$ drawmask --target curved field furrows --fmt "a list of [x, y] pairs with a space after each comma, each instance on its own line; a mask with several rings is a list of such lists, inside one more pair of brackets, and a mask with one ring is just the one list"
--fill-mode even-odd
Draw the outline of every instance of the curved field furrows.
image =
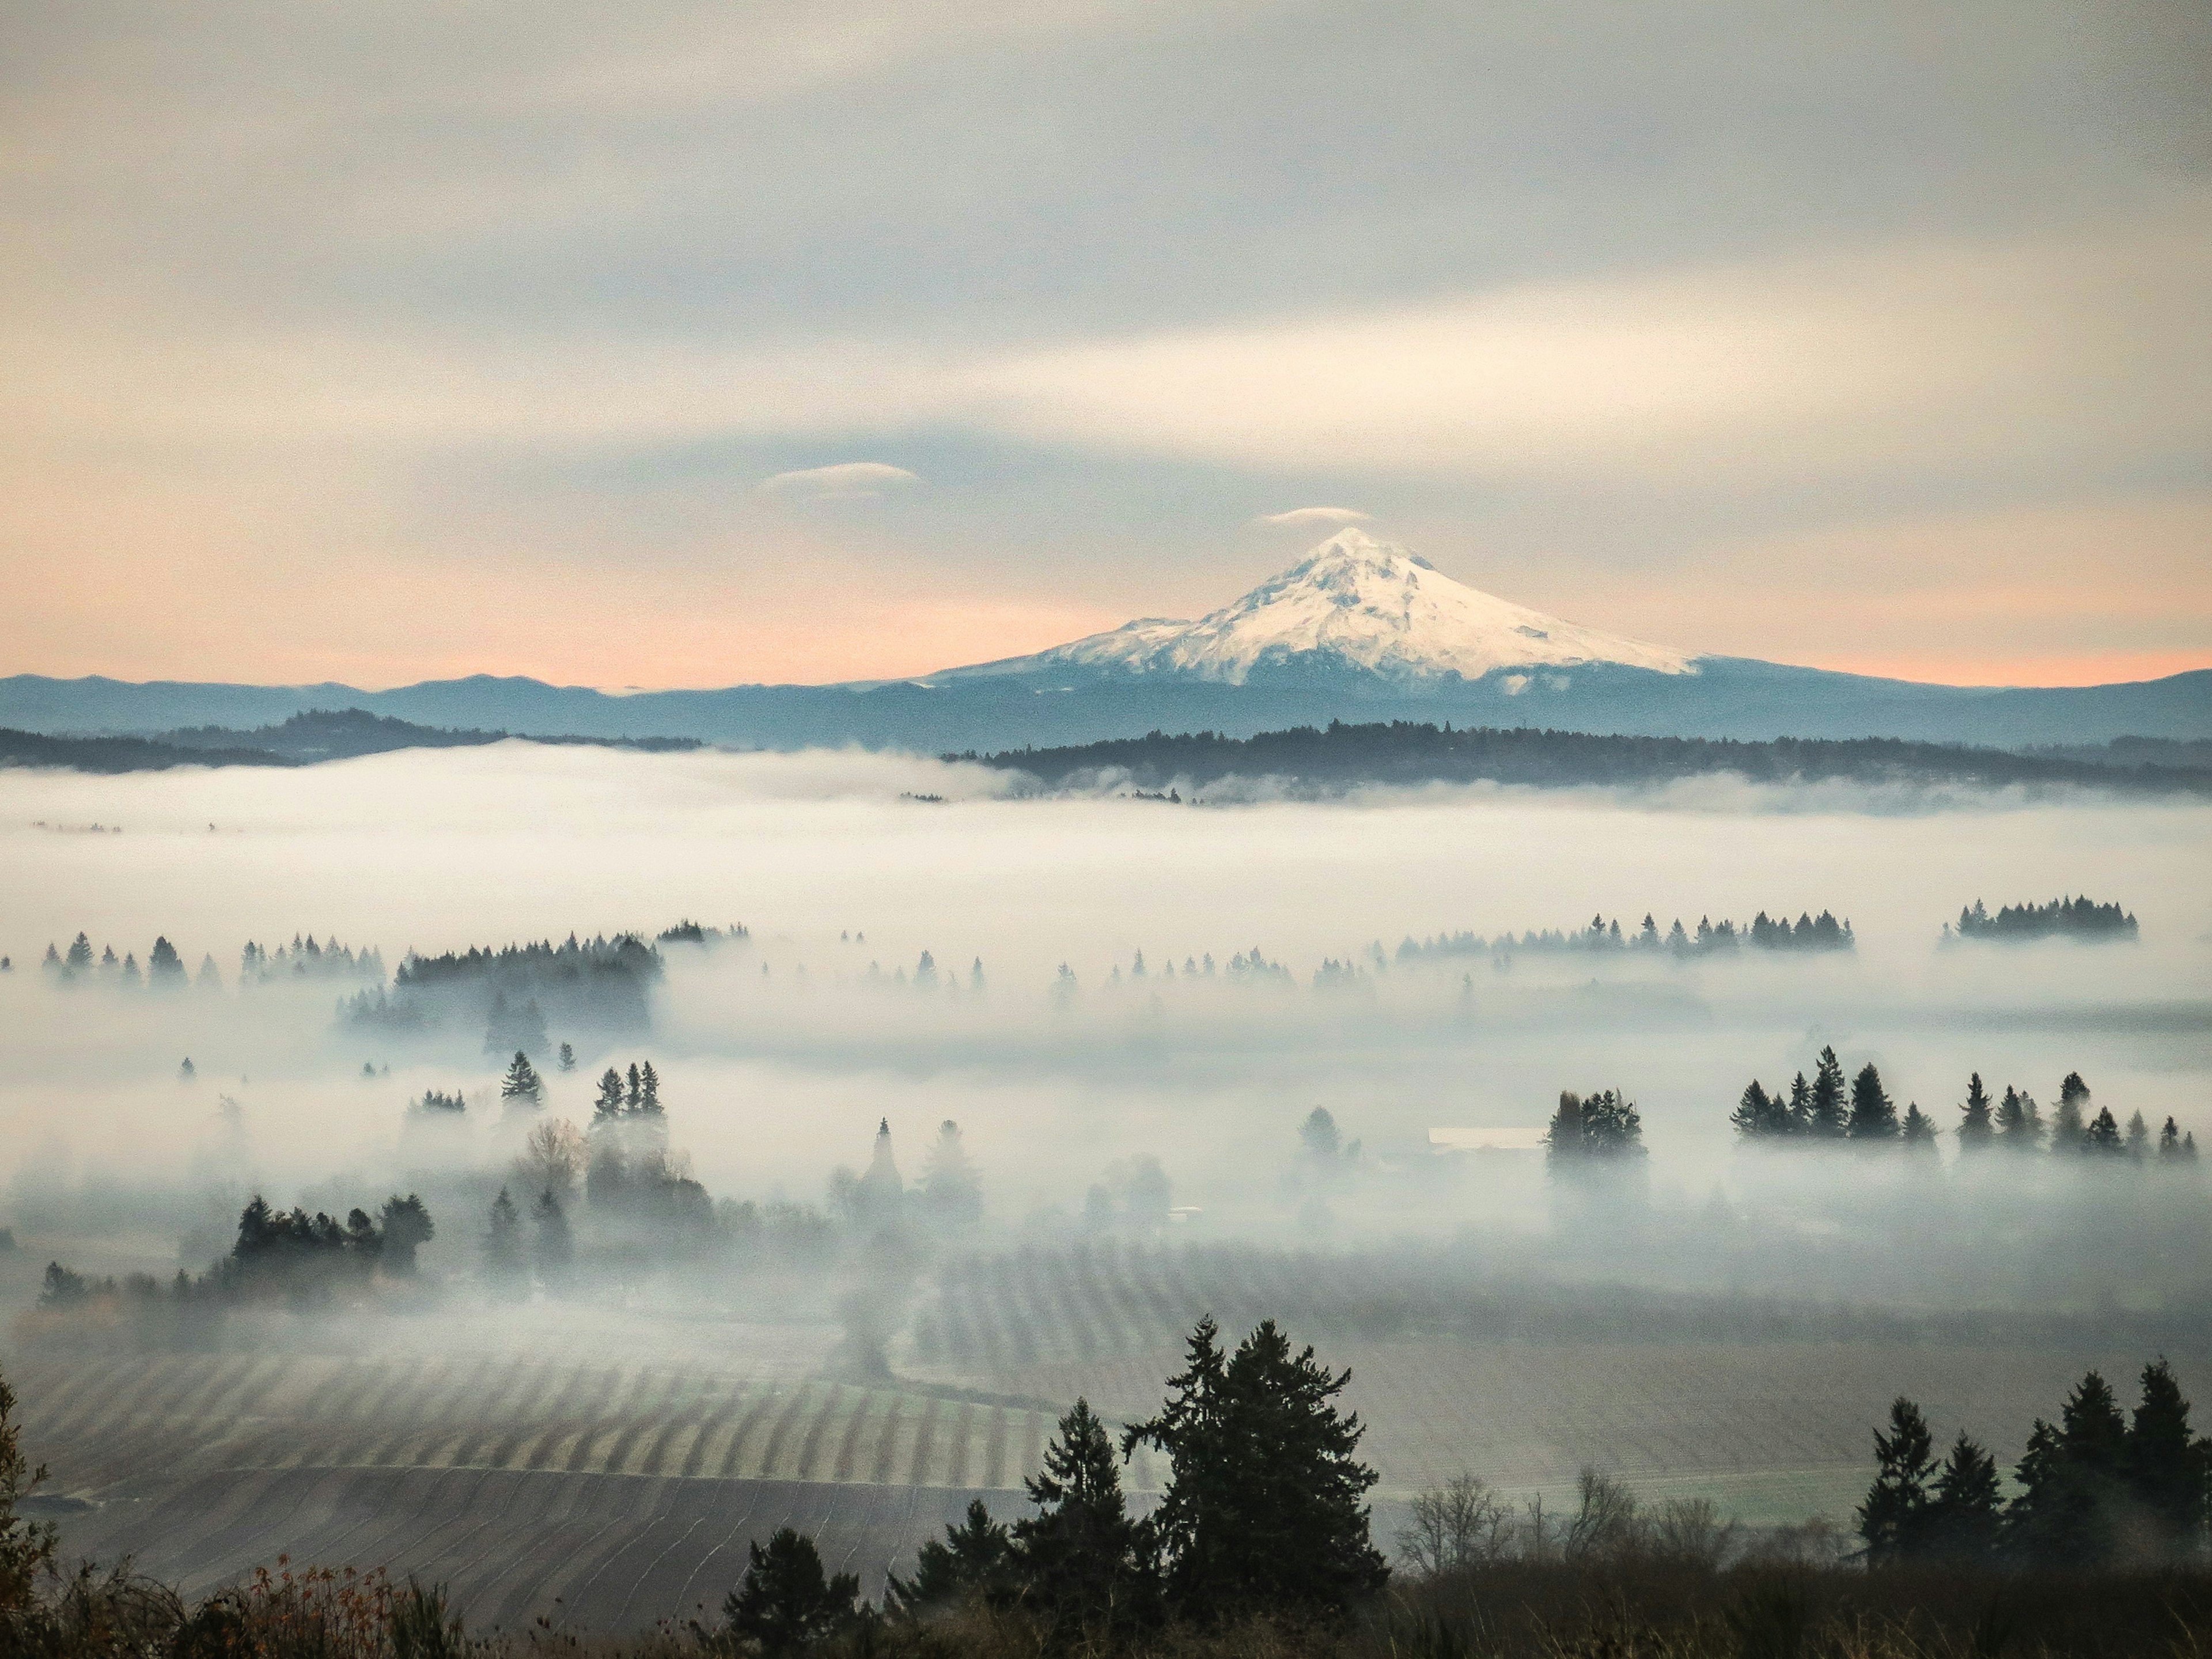
[[786, 1399], [768, 1429], [766, 1440], [750, 1469], [751, 1478], [774, 1480], [786, 1446], [796, 1433], [796, 1425], [812, 1385], [802, 1384]]
[[1024, 1413], [1020, 1468], [1015, 1471], [1017, 1483], [1024, 1476], [1034, 1474], [1041, 1467], [1043, 1427], [1041, 1414], [1034, 1411]]
[[840, 1439], [828, 1479], [837, 1483], [852, 1481], [859, 1449], [865, 1433], [871, 1423], [879, 1423], [881, 1395], [873, 1390], [864, 1392], [848, 1417], [845, 1431]]
[[[718, 1440], [726, 1444], [742, 1432], [743, 1424], [739, 1417], [753, 1391], [750, 1384], [723, 1383], [726, 1393], [706, 1411], [696, 1432], [685, 1449], [678, 1474], [689, 1479], [703, 1474], [711, 1455], [716, 1451]], [[738, 1425], [733, 1431], [731, 1426], [734, 1419]]]
[[681, 1397], [685, 1394], [688, 1378], [681, 1370], [670, 1372], [649, 1406], [632, 1407], [626, 1414], [629, 1419], [597, 1461], [597, 1467], [608, 1474], [657, 1474], [648, 1457], [636, 1457], [637, 1467], [632, 1467], [635, 1455], [656, 1448], [682, 1411]]
[[463, 1366], [459, 1361], [436, 1358], [423, 1363], [410, 1379], [404, 1383], [396, 1397], [382, 1402], [377, 1415], [382, 1433], [367, 1443], [353, 1461], [372, 1468], [404, 1467], [398, 1455], [418, 1433], [428, 1407], [454, 1391]]
[[1008, 1484], [1006, 1478], [1006, 1456], [1008, 1431], [1007, 1413], [1003, 1407], [992, 1407], [987, 1442], [988, 1450], [983, 1471], [982, 1486], [990, 1488], [1001, 1488]]
[[664, 1409], [654, 1421], [643, 1426], [635, 1443], [611, 1457], [611, 1472], [678, 1476], [684, 1462], [678, 1453], [686, 1451], [717, 1402], [704, 1378], [696, 1388], [685, 1387], [676, 1391], [684, 1397]]
[[[965, 1473], [972, 1439], [975, 1407], [962, 1404], [954, 1407], [955, 1419], [946, 1448], [943, 1480], [930, 1483], [953, 1486], [965, 1486]], [[914, 1484], [924, 1484], [919, 1476]]]
[[658, 1497], [655, 1482], [617, 1477], [588, 1476], [595, 1498], [584, 1509], [580, 1523], [563, 1529], [561, 1539], [568, 1547], [534, 1552], [515, 1577], [518, 1591], [526, 1587], [525, 1606], [544, 1606], [556, 1601], [569, 1602], [566, 1592], [588, 1575], [602, 1553], [622, 1547], [642, 1512], [649, 1510]]
[[576, 1442], [588, 1433], [599, 1414], [614, 1397], [623, 1381], [623, 1373], [615, 1368], [595, 1372], [579, 1371], [574, 1389], [563, 1389], [556, 1398], [553, 1415], [528, 1443], [528, 1452], [519, 1467], [530, 1470], [563, 1467]]
[[642, 1574], [678, 1539], [690, 1536], [696, 1523], [680, 1482], [665, 1477], [630, 1477], [652, 1494], [645, 1519], [614, 1535], [592, 1559], [588, 1571], [580, 1570], [565, 1597], [571, 1605], [598, 1607], [613, 1603], [617, 1621], [634, 1599]]
[[109, 1362], [89, 1386], [74, 1389], [59, 1378], [46, 1401], [27, 1401], [23, 1431], [40, 1443], [60, 1443], [75, 1438], [81, 1428], [120, 1397], [125, 1397], [140, 1386], [146, 1376], [165, 1362], [133, 1354], [125, 1359]]
[[568, 1473], [604, 1472], [609, 1468], [604, 1453], [625, 1433], [625, 1422], [665, 1392], [669, 1378], [648, 1365], [623, 1374], [623, 1384], [606, 1402], [570, 1449], [565, 1468]]
[[91, 1547], [105, 1559], [133, 1553], [143, 1568], [196, 1595], [286, 1553], [296, 1563], [374, 1568], [450, 1585], [456, 1606], [478, 1630], [520, 1628], [541, 1612], [573, 1628], [632, 1630], [716, 1602], [743, 1576], [746, 1544], [787, 1523], [817, 1535], [831, 1569], [859, 1571], [866, 1594], [878, 1594], [884, 1569], [909, 1563], [914, 1549], [959, 1516], [975, 1492], [938, 1487], [873, 1487], [859, 1483], [740, 1482], [586, 1474], [357, 1468], [212, 1472], [139, 1482], [133, 1499], [69, 1519], [63, 1544], [72, 1553]]
[[811, 1481], [822, 1479], [828, 1472], [823, 1466], [825, 1438], [830, 1425], [848, 1392], [844, 1384], [830, 1383], [819, 1408], [809, 1423], [797, 1453], [793, 1478], [801, 1481]]
[[519, 1397], [510, 1414], [514, 1423], [495, 1439], [480, 1460], [488, 1467], [504, 1469], [522, 1467], [515, 1461], [534, 1448], [544, 1430], [543, 1426], [573, 1381], [583, 1373], [566, 1365], [549, 1364], [543, 1368], [534, 1391]]
[[565, 1611], [550, 1601], [533, 1600], [535, 1580], [519, 1570], [517, 1565], [538, 1559], [555, 1547], [555, 1540], [586, 1524], [591, 1509], [604, 1500], [598, 1480], [508, 1470], [492, 1471], [501, 1482], [502, 1522], [495, 1537], [449, 1581], [456, 1603], [477, 1608], [477, 1619], [502, 1625], [514, 1625], [535, 1613], [558, 1620]]
[[925, 1401], [916, 1427], [905, 1485], [920, 1486], [926, 1483], [934, 1445], [936, 1425], [940, 1402], [933, 1395]]
[[899, 1439], [906, 1404], [904, 1397], [894, 1395], [878, 1428], [877, 1448], [869, 1478], [872, 1484], [884, 1486], [891, 1485], [896, 1445]]
[[730, 1432], [726, 1443], [720, 1448], [709, 1447], [702, 1466], [712, 1466], [718, 1479], [735, 1479], [750, 1443], [770, 1431], [770, 1422], [782, 1402], [780, 1385], [753, 1385], [749, 1388], [749, 1399], [744, 1414]]
[[377, 1462], [385, 1466], [415, 1467], [452, 1467], [459, 1461], [453, 1454], [463, 1437], [455, 1425], [481, 1415], [484, 1384], [492, 1378], [501, 1361], [485, 1355], [450, 1377], [447, 1388], [426, 1404], [423, 1415], [428, 1419], [380, 1451]]
[[763, 1490], [758, 1483], [744, 1483], [735, 1487], [734, 1514], [686, 1575], [676, 1599], [679, 1610], [692, 1606], [696, 1594], [712, 1594], [704, 1588], [716, 1582], [718, 1576], [734, 1584], [741, 1575], [746, 1561], [741, 1542], [755, 1536], [750, 1527]]

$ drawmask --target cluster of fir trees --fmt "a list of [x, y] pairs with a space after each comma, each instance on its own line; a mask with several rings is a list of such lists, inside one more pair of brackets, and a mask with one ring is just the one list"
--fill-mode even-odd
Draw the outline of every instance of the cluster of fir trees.
[[1843, 1066], [1831, 1045], [1822, 1048], [1809, 1081], [1802, 1070], [1795, 1076], [1787, 1096], [1768, 1092], [1757, 1079], [1747, 1085], [1729, 1121], [1746, 1140], [1813, 1144], [1844, 1142], [1893, 1143], [1932, 1152], [1938, 1130], [1934, 1121], [1912, 1102], [1901, 1118], [1872, 1060], [1866, 1063], [1846, 1086]]
[[1995, 1149], [2020, 1153], [2047, 1150], [2055, 1154], [2084, 1153], [2094, 1157], [2142, 1162], [2152, 1158], [2166, 1168], [2194, 1163], [2198, 1154], [2193, 1132], [2183, 1132], [2170, 1114], [2154, 1139], [2148, 1122], [2138, 1109], [2123, 1127], [2109, 1107], [2095, 1107], [2092, 1091], [2077, 1071], [2063, 1080], [2054, 1117], [2047, 1126], [2037, 1101], [2025, 1091], [2008, 1084], [2001, 1099], [1992, 1099], [1978, 1072], [1971, 1076], [1956, 1134], [1962, 1154]]
[[366, 1284], [377, 1276], [411, 1278], [416, 1272], [416, 1250], [435, 1235], [434, 1223], [420, 1196], [392, 1194], [374, 1216], [356, 1206], [342, 1222], [325, 1212], [276, 1209], [257, 1193], [240, 1211], [237, 1236], [230, 1252], [197, 1279], [181, 1269], [167, 1283], [143, 1273], [94, 1279], [50, 1261], [37, 1302], [40, 1309], [66, 1314], [115, 1304], [212, 1302], [230, 1303], [270, 1296], [313, 1300]]
[[2054, 937], [2088, 939], [2134, 939], [2139, 933], [2137, 920], [2118, 903], [2100, 903], [2085, 897], [2067, 896], [2040, 904], [2032, 902], [2003, 906], [1992, 916], [1980, 899], [1962, 908], [1955, 926], [1945, 924], [1943, 939], [2027, 940]]
[[1634, 951], [1686, 958], [1747, 949], [1817, 952], [1855, 950], [1856, 942], [1850, 922], [1825, 909], [1817, 918], [1804, 912], [1794, 927], [1785, 916], [1772, 920], [1762, 909], [1750, 923], [1741, 926], [1725, 918], [1717, 924], [1703, 916], [1694, 930], [1686, 929], [1679, 917], [1663, 935], [1649, 912], [1634, 931], [1624, 932], [1620, 920], [1595, 915], [1588, 927], [1571, 932], [1546, 931], [1502, 934], [1492, 941], [1470, 932], [1435, 935], [1418, 941], [1408, 935], [1395, 951], [1398, 962], [1486, 955], [1509, 957], [1516, 953]]
[[[752, 1645], [768, 1659], [781, 1659], [850, 1626], [890, 1617], [915, 1622], [977, 1603], [1034, 1620], [1041, 1650], [1109, 1652], [1142, 1640], [1171, 1621], [1208, 1627], [1259, 1615], [1324, 1624], [1339, 1619], [1384, 1586], [1389, 1568], [1372, 1543], [1364, 1496], [1378, 1477], [1356, 1456], [1364, 1428], [1335, 1404], [1351, 1374], [1331, 1371], [1267, 1321], [1227, 1352], [1210, 1317], [1197, 1326], [1160, 1413], [1114, 1435], [1083, 1400], [1060, 1420], [1039, 1474], [1024, 1483], [1036, 1512], [1008, 1526], [994, 1522], [981, 1501], [970, 1505], [965, 1522], [921, 1548], [911, 1577], [890, 1577], [884, 1613], [858, 1604], [856, 1579], [825, 1577], [813, 1541], [787, 1528], [750, 1547], [748, 1571], [725, 1602], [722, 1630], [700, 1634]], [[1164, 1451], [1171, 1470], [1161, 1504], [1142, 1520], [1129, 1515], [1118, 1468], [1139, 1443]]]
[[270, 981], [276, 979], [360, 978], [382, 981], [385, 971], [381, 952], [371, 946], [356, 951], [334, 939], [320, 944], [311, 935], [302, 938], [297, 934], [289, 947], [281, 945], [273, 952], [251, 940], [242, 948], [239, 979], [240, 985]]
[[1548, 1172], [1566, 1177], [1633, 1166], [1647, 1154], [1643, 1142], [1640, 1115], [1633, 1102], [1611, 1089], [1584, 1096], [1563, 1091], [1544, 1138]]
[[2038, 1418], [2014, 1473], [2016, 1494], [2004, 1502], [1996, 1461], [1963, 1431], [1945, 1457], [1936, 1458], [1931, 1431], [1917, 1405], [1902, 1395], [1893, 1404], [1887, 1432], [1875, 1431], [1877, 1474], [1856, 1514], [1869, 1563], [1923, 1560], [2076, 1570], [2192, 1560], [2202, 1553], [2212, 1515], [2212, 1442], [2191, 1431], [2189, 1403], [2163, 1358], [2144, 1367], [2131, 1423], [2101, 1375], [2092, 1370], [2064, 1401], [2057, 1425]]
[[574, 1243], [565, 1207], [553, 1188], [544, 1188], [531, 1203], [527, 1237], [522, 1214], [507, 1187], [502, 1185], [490, 1208], [483, 1247], [486, 1283], [495, 1297], [519, 1302], [528, 1297], [533, 1279], [556, 1296], [568, 1285], [574, 1273]]
[[[96, 958], [88, 935], [81, 931], [64, 951], [50, 942], [41, 964], [48, 978], [62, 984], [95, 981], [126, 987], [178, 988], [185, 985], [190, 978], [179, 951], [165, 937], [157, 937], [143, 969], [134, 952], [128, 951], [119, 959], [110, 945], [104, 947]], [[220, 975], [211, 956], [204, 957], [198, 972], [198, 983], [207, 987], [220, 986]]]

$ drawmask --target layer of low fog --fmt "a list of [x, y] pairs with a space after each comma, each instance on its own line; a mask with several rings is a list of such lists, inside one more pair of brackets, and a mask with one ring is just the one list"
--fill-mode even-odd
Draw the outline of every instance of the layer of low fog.
[[[1918, 803], [1703, 784], [1656, 796], [1453, 791], [1326, 802], [1195, 806], [1121, 798], [1017, 799], [985, 770], [861, 754], [652, 756], [512, 744], [393, 755], [297, 771], [236, 769], [118, 776], [0, 773], [0, 1220], [29, 1240], [69, 1239], [88, 1267], [204, 1266], [248, 1191], [338, 1212], [424, 1182], [428, 1167], [502, 1169], [521, 1133], [498, 1108], [501, 1066], [480, 1020], [409, 1031], [342, 1018], [338, 1005], [377, 981], [325, 975], [240, 986], [240, 946], [304, 939], [404, 957], [697, 922], [745, 936], [667, 946], [647, 1031], [547, 1026], [547, 1112], [584, 1126], [602, 1070], [649, 1060], [659, 1072], [672, 1143], [715, 1198], [822, 1201], [833, 1169], [865, 1166], [881, 1119], [910, 1179], [944, 1119], [959, 1122], [998, 1237], [1075, 1237], [1151, 1158], [1171, 1182], [1172, 1237], [1381, 1245], [1414, 1236], [1597, 1277], [1940, 1302], [1948, 1274], [1870, 1240], [1909, 1223], [1946, 1249], [2029, 1226], [2076, 1243], [2035, 1264], [1948, 1276], [1961, 1299], [2110, 1298], [2126, 1275], [2094, 1258], [2150, 1249], [2162, 1292], [2202, 1281], [2202, 1230], [2130, 1171], [2019, 1165], [1930, 1200], [1894, 1159], [1762, 1160], [1735, 1149], [1727, 1115], [1751, 1078], [1781, 1089], [1826, 1045], [1950, 1128], [1970, 1072], [2054, 1103], [2066, 1073], [2083, 1073], [2099, 1105], [2212, 1137], [2212, 808], [2098, 800]], [[1613, 1258], [1561, 1243], [1573, 1229], [1534, 1152], [1434, 1153], [1430, 1129], [1541, 1126], [1561, 1091], [1607, 1088], [1638, 1103], [1650, 1156], [1639, 1204], [1680, 1225], [1658, 1246]], [[1850, 921], [1857, 949], [1834, 955], [1490, 954], [1401, 962], [1404, 938], [1673, 922], [1822, 912]], [[2123, 902], [2142, 919], [2134, 944], [1938, 946], [1960, 907], [2083, 893]], [[158, 934], [196, 971], [212, 955], [221, 988], [134, 988], [98, 971], [64, 986], [38, 963], [79, 933], [143, 965]], [[1300, 1158], [1299, 1123], [1318, 1105], [1360, 1149], [1323, 1178]], [[428, 1090], [464, 1093], [469, 1112], [427, 1136], [406, 1109]], [[463, 1217], [436, 1249], [465, 1253], [477, 1218]]]

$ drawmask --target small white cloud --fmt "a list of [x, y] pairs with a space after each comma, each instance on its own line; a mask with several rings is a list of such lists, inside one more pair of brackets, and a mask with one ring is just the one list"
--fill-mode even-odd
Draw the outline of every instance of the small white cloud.
[[756, 487], [756, 493], [787, 495], [811, 501], [873, 499], [880, 496], [888, 489], [922, 482], [917, 474], [898, 466], [878, 462], [849, 462], [781, 473], [765, 479]]
[[1273, 526], [1300, 527], [1318, 525], [1341, 526], [1370, 521], [1371, 514], [1347, 507], [1317, 506], [1300, 507], [1278, 514], [1261, 516], [1254, 523]]

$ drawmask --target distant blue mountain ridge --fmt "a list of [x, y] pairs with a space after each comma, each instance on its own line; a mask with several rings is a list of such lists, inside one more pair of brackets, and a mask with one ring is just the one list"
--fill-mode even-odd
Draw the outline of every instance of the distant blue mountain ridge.
[[1296, 726], [1395, 720], [1650, 736], [1742, 738], [1884, 737], [2005, 747], [2103, 743], [2129, 736], [2186, 740], [2212, 739], [2212, 668], [2142, 682], [2066, 688], [1974, 688], [1891, 680], [1732, 657], [1697, 656], [1563, 622], [1454, 582], [1414, 555], [1353, 531], [1340, 533], [1272, 581], [1196, 622], [1147, 619], [1042, 653], [902, 680], [618, 694], [520, 678], [472, 676], [373, 692], [335, 683], [289, 686], [16, 676], [0, 679], [0, 727], [49, 734], [148, 734], [198, 726], [258, 728], [307, 711], [356, 708], [425, 726], [607, 738], [667, 737], [773, 750], [852, 745], [935, 752], [1079, 744], [1147, 732], [1214, 731], [1238, 738]]

